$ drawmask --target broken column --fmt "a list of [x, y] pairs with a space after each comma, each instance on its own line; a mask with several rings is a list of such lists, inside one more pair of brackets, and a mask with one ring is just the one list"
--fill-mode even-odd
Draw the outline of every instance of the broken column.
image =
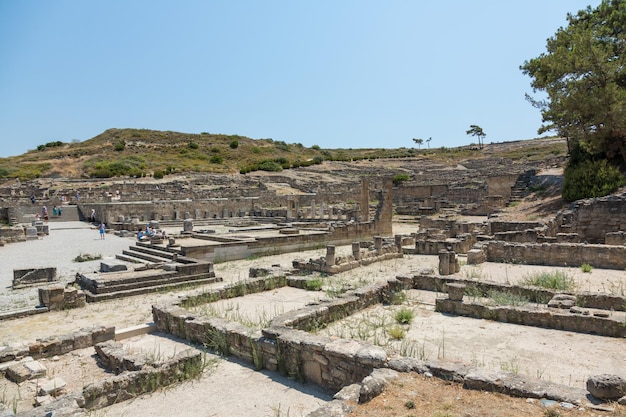
[[367, 222], [370, 220], [369, 217], [369, 183], [368, 179], [361, 179], [361, 186], [359, 206], [359, 222]]
[[361, 259], [360, 248], [360, 243], [358, 242], [353, 242], [352, 245], [352, 253], [355, 260], [359, 260]]
[[439, 251], [439, 274], [443, 276], [446, 275], [450, 275], [450, 254], [447, 250], [443, 249]]
[[383, 238], [380, 236], [375, 236], [374, 239], [374, 246], [377, 254], [381, 254], [382, 252], [382, 248]]
[[331, 266], [335, 265], [335, 251], [336, 249], [334, 245], [327, 245], [327, 249], [325, 261], [326, 262], [326, 266]]
[[193, 220], [191, 219], [187, 219], [183, 221], [183, 233], [192, 233], [193, 231]]
[[398, 252], [401, 253], [402, 253], [402, 242], [403, 238], [402, 235], [394, 235], [394, 242]]

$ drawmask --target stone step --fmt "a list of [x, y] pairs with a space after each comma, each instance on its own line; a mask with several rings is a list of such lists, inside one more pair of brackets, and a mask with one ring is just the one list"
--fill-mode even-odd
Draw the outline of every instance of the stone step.
[[132, 256], [132, 257], [140, 259], [151, 262], [156, 264], [161, 263], [171, 262], [172, 260], [171, 258], [167, 258], [153, 255], [135, 250], [134, 250], [133, 246], [127, 250], [123, 250], [122, 253], [124, 255]]
[[152, 267], [156, 265], [156, 264], [147, 261], [143, 259], [137, 258], [133, 256], [124, 254], [117, 254], [116, 253], [115, 258], [123, 261], [138, 264], [144, 264], [148, 266], [148, 267]]
[[85, 290], [87, 302], [95, 302], [140, 295], [163, 291], [173, 290], [180, 288], [212, 284], [224, 280], [220, 277], [210, 277], [212, 278], [197, 279], [193, 279], [180, 282], [159, 285], [128, 290], [102, 294], [93, 294], [87, 290]]
[[172, 259], [175, 254], [178, 255], [179, 251], [172, 251], [157, 247], [151, 246], [149, 244], [139, 243], [137, 245], [129, 247], [130, 250], [140, 252], [159, 257], [163, 258]]
[[83, 288], [95, 293], [105, 293], [120, 290], [118, 289], [131, 288], [145, 286], [158, 285], [159, 283], [166, 282], [172, 278], [179, 276], [177, 272], [173, 271], [164, 271], [160, 269], [150, 271], [153, 273], [136, 274], [127, 272], [116, 274], [117, 273], [98, 274], [97, 278], [93, 279], [83, 274], [79, 275], [78, 283]]

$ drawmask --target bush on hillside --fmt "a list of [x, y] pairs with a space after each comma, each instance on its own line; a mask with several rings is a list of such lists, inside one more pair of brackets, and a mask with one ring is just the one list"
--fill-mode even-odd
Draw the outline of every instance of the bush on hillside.
[[392, 181], [394, 185], [394, 186], [398, 186], [401, 183], [409, 180], [410, 178], [408, 174], [397, 174], [393, 176]]
[[614, 192], [620, 187], [626, 184], [626, 180], [620, 171], [605, 160], [594, 161], [586, 160], [574, 164], [570, 163], [565, 169], [562, 196], [564, 200], [569, 202], [581, 199], [599, 197], [605, 196]]

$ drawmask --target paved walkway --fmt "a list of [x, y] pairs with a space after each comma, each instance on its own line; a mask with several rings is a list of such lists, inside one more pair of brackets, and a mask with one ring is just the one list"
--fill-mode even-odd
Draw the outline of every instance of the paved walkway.
[[134, 244], [134, 238], [121, 238], [113, 234], [106, 234], [105, 239], [101, 240], [97, 228], [88, 223], [76, 221], [64, 222], [49, 222], [49, 235], [36, 240], [8, 244], [0, 248], [0, 311], [5, 311], [34, 306], [38, 304], [38, 292], [36, 287], [15, 290], [11, 289], [14, 269], [57, 267], [57, 275], [62, 283], [72, 282], [77, 272], [99, 271], [100, 265], [100, 260], [79, 263], [72, 260], [81, 254], [100, 255], [104, 258], [113, 258], [123, 250]]

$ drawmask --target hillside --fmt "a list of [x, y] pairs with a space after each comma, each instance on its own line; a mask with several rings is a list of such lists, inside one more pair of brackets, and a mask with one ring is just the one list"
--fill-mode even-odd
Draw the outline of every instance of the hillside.
[[564, 140], [554, 138], [487, 144], [480, 150], [474, 145], [455, 148], [420, 149], [416, 148], [324, 149], [314, 145], [309, 149], [301, 144], [290, 144], [270, 139], [253, 139], [237, 135], [212, 134], [208, 133], [195, 134], [141, 129], [110, 129], [93, 138], [79, 143], [50, 142], [40, 145], [36, 149], [15, 157], [0, 158], [0, 178], [19, 178], [23, 180], [38, 178], [97, 178], [153, 176], [157, 178], [174, 173], [204, 172], [209, 173], [243, 173], [260, 170], [273, 172], [318, 164], [324, 161], [352, 161], [405, 158], [451, 164], [466, 160], [489, 158], [507, 158], [520, 162], [529, 161], [534, 162], [565, 157], [567, 151]]

